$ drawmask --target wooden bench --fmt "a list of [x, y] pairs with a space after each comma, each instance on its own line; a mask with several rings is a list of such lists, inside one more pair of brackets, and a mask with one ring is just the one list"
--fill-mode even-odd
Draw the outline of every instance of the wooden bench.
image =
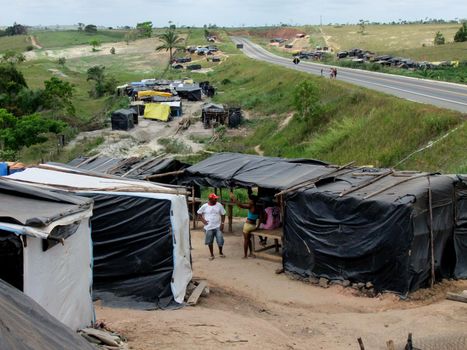
[[[250, 232], [252, 236], [252, 249], [254, 254], [259, 257], [277, 262], [282, 262], [282, 256], [265, 253], [265, 251], [275, 248], [275, 253], [279, 253], [281, 249], [279, 249], [282, 245], [283, 231], [283, 227], [272, 230], [262, 230], [260, 229]], [[255, 245], [255, 236], [260, 236], [269, 238], [274, 240], [274, 244], [270, 245], [257, 249]], [[279, 244], [279, 240], [281, 241]]]

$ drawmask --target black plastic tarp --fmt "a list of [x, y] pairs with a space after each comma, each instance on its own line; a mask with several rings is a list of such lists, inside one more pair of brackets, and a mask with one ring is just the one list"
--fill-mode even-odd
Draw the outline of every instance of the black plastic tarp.
[[69, 215], [87, 210], [91, 206], [92, 201], [87, 199], [72, 195], [44, 190], [29, 186], [6, 180], [0, 178], [0, 222], [10, 223], [37, 227], [44, 226], [64, 216]]
[[191, 184], [208, 187], [225, 187], [242, 186], [246, 187], [257, 186], [264, 188], [280, 190], [288, 188], [303, 181], [321, 176], [335, 171], [335, 168], [324, 166], [327, 164], [320, 161], [305, 159], [289, 159], [257, 156], [253, 155], [233, 153], [218, 153], [186, 169], [184, 176], [180, 182], [184, 184]]
[[455, 276], [458, 278], [462, 278], [467, 279], [467, 176], [459, 176], [456, 188], [456, 196], [455, 200], [456, 204], [455, 217], [454, 241], [457, 262], [456, 260]]
[[[76, 158], [67, 165], [76, 167], [79, 169], [103, 173], [116, 176], [124, 176], [127, 178], [144, 180], [148, 176], [176, 171], [186, 169], [189, 165], [173, 158], [160, 158], [156, 157], [152, 158], [141, 158], [137, 157], [122, 159], [103, 156], [92, 159], [82, 157]], [[168, 175], [170, 176], [157, 178], [157, 182], [165, 184], [176, 184], [177, 180], [177, 177]], [[57, 163], [49, 163], [52, 164], [61, 165]]]
[[171, 202], [167, 200], [124, 195], [115, 195], [93, 194], [95, 204], [91, 221], [93, 246], [94, 264], [93, 272], [95, 296], [99, 297], [99, 292], [109, 292], [122, 297], [130, 297], [137, 301], [153, 302], [160, 306], [165, 306], [173, 300], [170, 284], [174, 267], [173, 258], [173, 249], [171, 225]]
[[113, 130], [128, 130], [134, 127], [134, 117], [136, 114], [133, 109], [120, 109], [118, 110], [113, 112], [111, 116], [112, 131]]
[[[431, 259], [430, 226], [433, 228], [436, 278], [451, 277], [455, 266], [453, 237], [454, 213], [454, 179], [449, 176], [430, 176], [430, 184], [425, 176], [398, 185], [368, 199], [363, 198], [378, 190], [399, 182], [401, 178], [389, 176], [352, 194], [339, 196], [342, 192], [365, 182], [360, 178], [349, 175], [337, 178], [318, 187], [289, 194], [286, 199], [284, 226], [284, 246], [283, 259], [285, 270], [305, 277], [314, 276], [338, 280], [347, 279], [353, 282], [373, 282], [376, 291], [391, 291], [403, 294], [428, 285], [431, 278]], [[431, 187], [433, 223], [430, 222], [428, 192]]]
[[15, 288], [0, 279], [0, 349], [5, 350], [62, 350], [66, 349], [73, 350], [93, 350], [94, 348], [84, 338], [77, 334], [60, 322], [33, 300]]
[[189, 100], [187, 101], [201, 101], [202, 99], [202, 90], [198, 84], [182, 84], [174, 87], [179, 97]]

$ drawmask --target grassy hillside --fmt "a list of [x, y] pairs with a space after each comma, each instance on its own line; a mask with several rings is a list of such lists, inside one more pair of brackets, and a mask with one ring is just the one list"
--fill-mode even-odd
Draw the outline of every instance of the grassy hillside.
[[26, 51], [27, 47], [32, 44], [28, 35], [17, 35], [15, 36], [8, 36], [0, 37], [0, 54], [8, 50], [13, 50], [19, 52], [21, 52]]
[[[439, 142], [436, 146], [399, 166], [404, 169], [437, 170], [445, 172], [466, 172], [466, 160], [467, 138], [462, 136], [465, 132], [465, 117], [459, 113], [415, 103], [350, 85], [342, 82], [322, 79], [276, 66], [256, 62], [243, 57], [233, 57], [228, 65], [221, 66], [210, 78], [215, 80], [223, 92], [217, 96], [217, 100], [224, 103], [237, 104], [255, 111], [255, 117], [248, 123], [253, 131], [250, 136], [232, 138], [213, 146], [212, 150], [227, 150], [254, 153], [254, 148], [259, 145], [265, 155], [289, 157], [310, 157], [341, 164], [354, 160], [359, 164], [370, 164], [376, 166], [392, 166], [417, 149], [440, 137], [452, 129], [462, 125], [457, 137], [453, 134]], [[325, 112], [319, 120], [305, 121], [293, 114], [293, 94], [295, 86], [305, 80], [313, 80], [319, 87], [321, 99]], [[287, 116], [291, 117], [290, 122], [285, 125], [284, 120]], [[450, 149], [450, 156], [446, 157], [446, 149]]]
[[405, 49], [422, 48], [424, 44], [426, 47], [433, 46], [433, 40], [437, 31], [440, 31], [445, 37], [447, 42], [453, 42], [453, 38], [456, 31], [460, 28], [460, 24], [410, 24], [408, 25], [369, 25], [365, 27], [365, 35], [359, 33], [360, 28], [356, 25], [332, 26], [322, 26], [322, 33], [327, 42], [331, 44], [336, 50], [343, 49], [349, 49], [356, 47], [379, 52], [390, 52]]
[[126, 31], [120, 30], [101, 30], [94, 34], [90, 34], [74, 30], [69, 30], [65, 31], [39, 31], [30, 33], [35, 36], [39, 45], [40, 45], [45, 49], [62, 48], [75, 45], [88, 44], [92, 40], [99, 40], [101, 43], [123, 41]]

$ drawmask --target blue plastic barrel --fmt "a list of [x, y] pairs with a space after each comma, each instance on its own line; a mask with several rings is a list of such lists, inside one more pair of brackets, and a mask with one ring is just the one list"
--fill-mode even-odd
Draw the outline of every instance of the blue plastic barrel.
[[4, 162], [0, 162], [0, 176], [7, 176], [8, 174], [8, 164]]

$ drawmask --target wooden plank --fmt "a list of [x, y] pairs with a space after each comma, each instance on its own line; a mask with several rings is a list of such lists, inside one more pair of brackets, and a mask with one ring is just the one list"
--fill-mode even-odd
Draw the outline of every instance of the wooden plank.
[[263, 259], [268, 260], [275, 262], [282, 263], [282, 257], [280, 256], [270, 254], [262, 252], [257, 252], [259, 253], [255, 253], [256, 256]]
[[198, 285], [192, 293], [189, 298], [187, 302], [188, 305], [193, 306], [197, 304], [198, 300], [201, 295], [203, 291], [207, 286], [207, 281], [203, 280], [204, 281], [200, 281]]
[[118, 347], [119, 345], [118, 341], [118, 337], [113, 336], [103, 331], [97, 329], [89, 328], [85, 328], [80, 331], [90, 336], [94, 337], [98, 339], [103, 343], [107, 345], [114, 346]]
[[448, 291], [446, 299], [447, 298], [449, 300], [461, 302], [467, 303], [467, 293], [462, 293], [460, 294], [449, 292]]

